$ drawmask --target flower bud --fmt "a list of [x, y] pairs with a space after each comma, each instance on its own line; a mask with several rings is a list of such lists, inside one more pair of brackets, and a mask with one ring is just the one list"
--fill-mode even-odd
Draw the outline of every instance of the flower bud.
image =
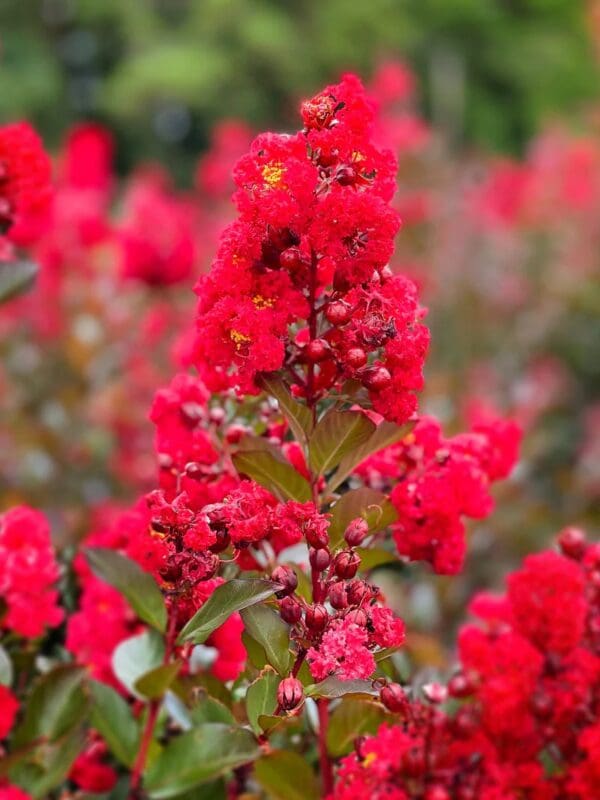
[[239, 424], [233, 424], [228, 427], [226, 431], [225, 436], [226, 441], [230, 444], [235, 444], [239, 442], [243, 435], [247, 434], [249, 430], [246, 426]]
[[353, 609], [346, 614], [346, 619], [360, 627], [365, 627], [368, 623], [368, 616], [366, 611], [361, 608], [356, 608], [358, 609]]
[[335, 173], [335, 178], [340, 185], [345, 186], [350, 186], [355, 184], [358, 178], [358, 171], [351, 165], [341, 165]]
[[279, 608], [281, 618], [290, 625], [296, 624], [302, 618], [302, 607], [298, 601], [293, 597], [287, 596], [282, 599]]
[[329, 323], [334, 326], [340, 326], [349, 321], [353, 310], [349, 304], [342, 300], [336, 300], [329, 303], [325, 310], [325, 316]]
[[388, 683], [380, 690], [380, 699], [383, 705], [390, 711], [394, 713], [406, 712], [409, 706], [407, 697], [404, 691], [400, 685], [396, 683]]
[[327, 627], [329, 619], [329, 615], [325, 606], [321, 604], [315, 604], [308, 607], [306, 611], [305, 618], [306, 625], [308, 629], [314, 632], [319, 632], [323, 630]]
[[348, 605], [348, 601], [345, 584], [341, 581], [332, 584], [329, 590], [329, 600], [333, 608], [340, 610], [346, 608]]
[[304, 258], [298, 247], [290, 247], [280, 253], [279, 260], [280, 266], [292, 273], [298, 272], [304, 266], [305, 262]]
[[316, 548], [310, 548], [309, 553], [309, 559], [311, 567], [318, 572], [322, 572], [328, 567], [331, 562], [331, 555], [328, 549], [324, 548], [314, 549]]
[[368, 535], [369, 529], [368, 523], [362, 518], [357, 518], [352, 520], [346, 529], [344, 535], [345, 540], [350, 547], [355, 547], [360, 545]]
[[443, 684], [436, 682], [433, 682], [423, 685], [422, 690], [424, 695], [429, 702], [436, 704], [440, 704], [446, 701], [448, 694], [448, 690]]
[[279, 685], [277, 693], [277, 697], [278, 703], [283, 710], [289, 711], [297, 707], [303, 701], [304, 693], [302, 684], [298, 679], [293, 677], [289, 677], [282, 680]]
[[351, 550], [345, 550], [336, 555], [333, 562], [333, 570], [338, 577], [345, 579], [352, 579], [356, 574], [360, 565], [361, 560], [359, 555], [355, 552]]
[[558, 543], [561, 550], [564, 555], [574, 559], [580, 559], [585, 553], [587, 543], [585, 532], [579, 528], [573, 527], [567, 527], [560, 532], [558, 539]]
[[281, 598], [291, 594], [297, 589], [298, 581], [296, 574], [292, 568], [284, 565], [280, 565], [274, 569], [271, 575], [271, 580], [283, 587], [278, 591], [276, 593], [276, 597]]
[[367, 363], [367, 355], [363, 349], [358, 347], [354, 347], [345, 352], [344, 361], [351, 369], [359, 369]]
[[451, 697], [456, 698], [464, 698], [470, 696], [474, 690], [473, 682], [466, 673], [459, 672], [451, 678], [448, 684], [448, 692]]
[[310, 363], [319, 363], [330, 357], [331, 353], [331, 347], [325, 339], [320, 338], [311, 340], [302, 351], [304, 358]]
[[369, 586], [361, 579], [357, 579], [350, 582], [346, 587], [346, 591], [349, 604], [353, 606], [358, 606], [370, 592]]
[[305, 535], [307, 543], [310, 547], [317, 549], [326, 548], [329, 543], [329, 536], [326, 530], [322, 530], [321, 528], [311, 526], [307, 528]]
[[390, 372], [384, 367], [380, 366], [376, 367], [370, 367], [362, 374], [362, 383], [370, 390], [376, 392], [382, 391], [388, 388], [391, 384], [392, 380]]
[[214, 532], [216, 536], [216, 542], [208, 548], [214, 553], [219, 553], [225, 550], [229, 546], [230, 542], [230, 536], [228, 532], [223, 528], [213, 528]]

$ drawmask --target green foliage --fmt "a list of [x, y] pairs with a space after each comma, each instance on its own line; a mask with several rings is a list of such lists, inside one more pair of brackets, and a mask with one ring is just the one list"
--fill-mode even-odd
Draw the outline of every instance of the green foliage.
[[216, 119], [241, 116], [259, 128], [288, 125], [298, 98], [335, 79], [343, 70], [353, 69], [368, 77], [383, 57], [404, 57], [417, 67], [428, 115], [458, 141], [511, 149], [520, 147], [549, 112], [570, 110], [597, 94], [598, 72], [586, 26], [585, 0], [521, 0], [509, 3], [504, 0], [373, 0], [369, 4], [312, 0], [283, 4], [270, 0], [156, 0], [151, 3], [96, 0], [74, 3], [40, 3], [35, 0], [0, 5], [0, 22], [3, 32], [3, 65], [0, 71], [0, 116], [5, 117], [31, 116], [55, 142], [66, 124], [81, 116], [98, 116], [118, 131], [122, 155], [127, 165], [145, 158], [165, 158], [188, 183], [191, 161], [202, 148]]

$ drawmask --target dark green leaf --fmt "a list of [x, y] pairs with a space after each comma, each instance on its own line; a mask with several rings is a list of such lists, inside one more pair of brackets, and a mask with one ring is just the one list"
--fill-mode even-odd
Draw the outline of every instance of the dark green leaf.
[[385, 494], [367, 487], [364, 487], [346, 492], [330, 509], [332, 516], [329, 531], [331, 548], [335, 548], [342, 542], [345, 529], [352, 520], [360, 517], [366, 520], [369, 526], [369, 531], [374, 532], [385, 528], [397, 519], [396, 510]]
[[338, 465], [343, 458], [364, 444], [372, 435], [376, 428], [375, 424], [364, 414], [359, 411], [342, 411], [332, 410], [327, 413], [317, 424], [309, 442], [309, 463], [315, 473], [324, 474]]
[[334, 491], [348, 476], [359, 465], [369, 456], [401, 440], [411, 431], [414, 426], [412, 422], [402, 426], [382, 420], [371, 435], [364, 443], [347, 454], [341, 461], [337, 470], [330, 480], [327, 487], [329, 491]]
[[300, 502], [308, 502], [311, 498], [311, 487], [304, 477], [297, 472], [291, 464], [281, 462], [267, 452], [261, 451], [249, 451], [235, 453], [232, 458], [235, 467], [240, 475], [246, 475], [254, 480], [277, 496], [281, 501], [294, 500]]
[[331, 755], [337, 757], [347, 754], [351, 749], [356, 738], [362, 735], [375, 733], [380, 725], [385, 719], [386, 715], [380, 704], [368, 700], [356, 698], [347, 698], [342, 701], [333, 712], [330, 719], [327, 732], [327, 746]]
[[312, 697], [319, 697], [331, 699], [338, 698], [353, 694], [362, 695], [370, 695], [374, 696], [379, 694], [378, 689], [374, 688], [372, 682], [367, 680], [357, 680], [343, 681], [334, 677], [328, 677], [322, 682], [305, 687], [305, 695]]
[[251, 637], [263, 647], [269, 663], [283, 676], [287, 674], [290, 660], [289, 641], [289, 627], [274, 610], [264, 605], [255, 605], [245, 609], [241, 613], [245, 628]]
[[288, 423], [297, 441], [301, 443], [306, 443], [313, 427], [312, 415], [308, 407], [295, 400], [290, 393], [288, 388], [280, 377], [275, 373], [262, 375], [261, 384], [264, 389], [277, 400], [281, 411]]
[[203, 643], [213, 631], [226, 621], [234, 612], [239, 611], [260, 602], [273, 594], [277, 589], [277, 585], [271, 582], [263, 580], [249, 580], [233, 579], [217, 587], [209, 598], [184, 627], [179, 636], [178, 643], [190, 642], [198, 644]]
[[167, 664], [159, 665], [143, 675], [135, 682], [134, 687], [137, 693], [149, 699], [157, 699], [162, 697], [170, 686], [181, 668], [181, 662], [177, 661]]
[[14, 261], [0, 263], [0, 304], [25, 292], [34, 282], [38, 272], [38, 266], [32, 262], [26, 261]]
[[259, 718], [263, 715], [272, 715], [277, 707], [277, 691], [281, 678], [271, 669], [267, 667], [263, 672], [248, 688], [246, 695], [246, 711], [248, 719], [254, 731], [258, 734], [262, 733], [262, 729], [259, 722]]
[[85, 668], [72, 665], [61, 665], [41, 677], [33, 687], [26, 706], [23, 719], [14, 736], [14, 746], [18, 747], [34, 739], [43, 737], [51, 741], [56, 739], [80, 723], [87, 710], [86, 700], [81, 688], [85, 672]]
[[273, 800], [316, 800], [321, 796], [318, 781], [313, 771], [305, 759], [297, 753], [288, 751], [276, 750], [262, 757], [256, 762], [254, 773], [257, 781]]
[[11, 659], [6, 650], [0, 645], [0, 685], [10, 686], [12, 684], [13, 676], [13, 668]]
[[145, 777], [144, 786], [152, 800], [167, 800], [215, 778], [238, 766], [255, 760], [261, 752], [252, 733], [244, 729], [218, 723], [208, 723], [183, 734], [168, 744], [150, 767]]
[[137, 563], [115, 551], [108, 548], [88, 548], [85, 553], [93, 572], [123, 594], [133, 609], [141, 619], [163, 633], [166, 627], [167, 615], [163, 597], [160, 590], [151, 575], [143, 571]]
[[162, 638], [153, 631], [149, 630], [121, 642], [115, 650], [112, 657], [113, 669], [117, 677], [129, 692], [138, 697], [143, 697], [135, 688], [138, 680], [143, 676], [162, 664], [164, 656], [164, 644]]
[[138, 724], [133, 717], [128, 703], [111, 687], [101, 682], [91, 681], [89, 685], [93, 700], [90, 719], [92, 726], [100, 732], [114, 756], [123, 764], [129, 768], [133, 765], [137, 751], [139, 736]]

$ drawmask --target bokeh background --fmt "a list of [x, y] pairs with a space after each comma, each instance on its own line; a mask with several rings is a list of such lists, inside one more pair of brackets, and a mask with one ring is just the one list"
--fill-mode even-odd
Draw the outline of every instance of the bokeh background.
[[[436, 578], [417, 568], [404, 583], [398, 603], [424, 634], [423, 651], [435, 659], [435, 632], [449, 633], [473, 589], [496, 585], [524, 554], [547, 545], [561, 527], [571, 522], [597, 532], [600, 511], [600, 2], [577, 0], [271, 0], [0, 0], [0, 119], [28, 118], [37, 126], [56, 158], [57, 191], [52, 226], [34, 253], [42, 271], [33, 292], [0, 308], [0, 504], [28, 501], [51, 514], [58, 544], [67, 550], [92, 527], [99, 508], [130, 501], [153, 481], [152, 428], [146, 417], [153, 393], [185, 361], [186, 331], [192, 327], [194, 278], [209, 265], [219, 229], [230, 219], [231, 167], [257, 130], [297, 128], [297, 102], [348, 70], [357, 71], [373, 90], [382, 107], [380, 140], [395, 150], [400, 166], [397, 204], [405, 221], [393, 267], [412, 275], [421, 289], [433, 334], [424, 407], [440, 415], [450, 434], [464, 428], [470, 407], [483, 405], [518, 418], [525, 432], [522, 460], [512, 480], [499, 490], [494, 518], [471, 527], [471, 556], [461, 580]], [[90, 121], [103, 127], [73, 128]]]

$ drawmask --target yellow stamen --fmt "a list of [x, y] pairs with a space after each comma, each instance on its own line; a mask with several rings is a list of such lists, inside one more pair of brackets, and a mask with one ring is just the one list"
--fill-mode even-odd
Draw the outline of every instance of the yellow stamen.
[[258, 294], [251, 299], [257, 309], [262, 310], [268, 308], [272, 308], [275, 304], [275, 300], [268, 298], [264, 298], [262, 295]]
[[236, 350], [240, 350], [244, 344], [251, 341], [250, 337], [245, 335], [240, 332], [236, 330], [232, 329], [229, 334], [231, 340], [234, 342]]
[[262, 177], [266, 184], [271, 188], [277, 188], [282, 186], [282, 180], [285, 170], [281, 162], [273, 162], [262, 167]]
[[363, 766], [365, 767], [369, 767], [373, 762], [377, 760], [377, 754], [374, 752], [369, 752], [363, 760]]

